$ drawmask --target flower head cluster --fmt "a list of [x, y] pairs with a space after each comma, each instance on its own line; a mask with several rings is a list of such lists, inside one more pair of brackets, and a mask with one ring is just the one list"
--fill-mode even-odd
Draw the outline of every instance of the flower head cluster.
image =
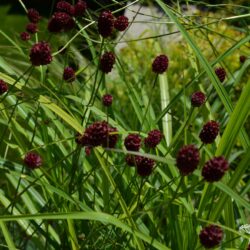
[[101, 36], [105, 38], [111, 35], [113, 31], [115, 18], [112, 13], [112, 12], [108, 10], [104, 10], [100, 15], [98, 19], [98, 31]]
[[129, 134], [125, 139], [124, 144], [127, 150], [134, 151], [139, 151], [141, 144], [141, 137], [137, 134]]
[[225, 172], [229, 169], [229, 165], [226, 159], [222, 156], [218, 157], [215, 157], [212, 159], [206, 162], [202, 170], [202, 175], [205, 180], [209, 182], [213, 182], [218, 181], [224, 176]]
[[127, 28], [129, 24], [128, 19], [127, 17], [122, 15], [123, 16], [116, 17], [118, 18], [114, 21], [114, 25], [115, 29], [117, 29], [119, 31], [123, 31]]
[[206, 248], [212, 248], [218, 245], [219, 245], [222, 240], [223, 236], [223, 232], [221, 228], [218, 226], [214, 225], [210, 225], [202, 229], [199, 235], [200, 241], [202, 245]]
[[84, 135], [77, 135], [76, 140], [77, 143], [83, 146], [92, 147], [101, 146], [105, 147], [114, 148], [118, 140], [118, 133], [117, 135], [118, 130], [115, 128], [111, 126], [105, 121], [97, 121], [92, 124], [88, 127], [86, 129], [83, 134]]
[[29, 33], [27, 32], [21, 32], [20, 35], [21, 40], [26, 41], [30, 40], [31, 37]]
[[203, 127], [199, 135], [200, 138], [202, 142], [206, 144], [210, 144], [213, 143], [219, 133], [219, 123], [215, 121], [208, 121]]
[[38, 28], [36, 24], [37, 23], [28, 23], [26, 27], [26, 31], [31, 34], [35, 34], [38, 30]]
[[147, 137], [144, 139], [144, 143], [146, 147], [151, 148], [155, 148], [160, 142], [163, 137], [163, 136], [160, 130], [156, 129], [153, 130], [149, 132]]
[[109, 94], [105, 94], [104, 96], [103, 94], [102, 101], [103, 105], [107, 107], [111, 106], [113, 101], [113, 96]]
[[56, 10], [59, 12], [64, 12], [70, 15], [74, 15], [74, 6], [69, 3], [65, 1], [59, 1], [56, 6]]
[[215, 72], [221, 83], [222, 82], [224, 81], [226, 76], [226, 72], [224, 68], [220, 67], [219, 67], [215, 69]]
[[40, 155], [36, 153], [32, 152], [30, 152], [26, 154], [24, 160], [25, 165], [31, 169], [39, 168], [42, 164], [42, 159]]
[[51, 33], [52, 32], [56, 33], [64, 31], [68, 31], [74, 28], [75, 27], [75, 23], [72, 17], [68, 14], [64, 12], [55, 12], [52, 16], [50, 20], [49, 21], [48, 25], [48, 29]]
[[161, 55], [157, 56], [154, 60], [152, 64], [152, 71], [157, 74], [161, 74], [165, 72], [167, 70], [168, 66], [168, 57], [165, 55]]
[[191, 97], [191, 105], [194, 107], [199, 107], [204, 104], [206, 99], [206, 95], [202, 92], [200, 91], [196, 91], [198, 92], [194, 92]]
[[247, 57], [245, 55], [241, 55], [239, 58], [240, 62], [243, 63], [246, 61]]
[[76, 78], [74, 69], [71, 67], [66, 67], [64, 70], [63, 75], [63, 79], [68, 82], [73, 82], [75, 79]]
[[80, 0], [75, 4], [74, 9], [74, 16], [79, 17], [83, 16], [87, 8], [87, 5], [85, 1]]
[[39, 13], [36, 9], [32, 8], [31, 8], [29, 9], [28, 10], [27, 15], [30, 22], [34, 23], [38, 23], [41, 18], [40, 14]]
[[187, 145], [182, 147], [178, 152], [176, 160], [177, 166], [180, 172], [183, 176], [191, 174], [197, 167], [199, 163], [200, 158], [199, 154], [199, 150], [195, 146], [191, 144], [192, 145]]
[[26, 26], [26, 30], [25, 32], [21, 32], [20, 35], [21, 40], [26, 41], [27, 41], [31, 38], [30, 34], [35, 34], [38, 30], [37, 24], [41, 18], [40, 14], [39, 13], [36, 9], [30, 8], [27, 12], [27, 16], [30, 22]]
[[115, 62], [115, 56], [113, 52], [106, 52], [101, 56], [100, 63], [100, 70], [107, 74], [108, 73], [112, 71], [113, 66]]
[[8, 91], [8, 86], [4, 81], [0, 79], [0, 95], [1, 95]]
[[46, 42], [44, 40], [33, 45], [30, 51], [30, 60], [32, 64], [32, 65], [36, 66], [45, 65], [49, 64], [52, 60], [51, 50], [50, 45]]

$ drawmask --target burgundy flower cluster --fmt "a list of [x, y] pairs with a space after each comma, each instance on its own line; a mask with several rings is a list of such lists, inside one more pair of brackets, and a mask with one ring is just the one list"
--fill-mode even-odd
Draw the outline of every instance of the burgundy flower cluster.
[[[146, 157], [135, 155], [128, 154], [125, 159], [128, 166], [135, 166], [137, 170], [138, 175], [143, 176], [148, 176], [152, 173], [154, 165], [155, 165], [155, 161]], [[124, 143], [124, 145], [127, 150], [132, 151], [138, 152], [140, 149], [142, 141], [141, 137], [137, 134], [130, 134], [125, 138]], [[144, 140], [144, 145], [148, 148], [155, 148], [160, 142], [162, 138], [162, 133], [158, 130], [156, 129], [149, 132], [147, 137]]]
[[24, 163], [28, 168], [33, 169], [39, 168], [42, 164], [43, 162], [41, 156], [38, 154], [33, 152], [29, 152], [25, 155], [24, 162]]
[[8, 85], [5, 83], [6, 82], [0, 79], [0, 95], [1, 95], [8, 91]]
[[97, 121], [92, 124], [86, 128], [83, 134], [81, 135], [78, 134], [76, 138], [76, 142], [82, 146], [89, 147], [89, 148], [94, 147], [101, 146], [103, 147], [114, 148], [118, 140], [118, 136], [117, 132], [118, 132], [117, 128], [111, 126], [105, 121]]
[[26, 26], [26, 31], [22, 32], [21, 32], [20, 36], [21, 40], [26, 41], [30, 40], [32, 34], [33, 34], [37, 33], [38, 29], [38, 27], [37, 25], [41, 17], [39, 13], [36, 9], [30, 8], [27, 12], [27, 16], [30, 22]]
[[210, 225], [202, 229], [199, 235], [200, 241], [202, 245], [206, 248], [212, 248], [219, 245], [222, 240], [223, 236], [223, 230], [218, 226], [214, 225]]
[[59, 1], [56, 6], [56, 10], [53, 14], [48, 23], [48, 30], [53, 33], [57, 33], [65, 31], [65, 32], [68, 31], [72, 30], [75, 26], [75, 22], [73, 18], [75, 15], [75, 17], [79, 17], [83, 16], [87, 8], [87, 5], [85, 1], [79, 0], [74, 6], [69, 3], [65, 1]]
[[[195, 145], [187, 145], [178, 150], [176, 160], [176, 164], [181, 174], [181, 175], [185, 176], [190, 174], [198, 167], [200, 158], [199, 154], [199, 150], [197, 149]], [[202, 175], [204, 179], [209, 182], [213, 182], [218, 181], [224, 176], [225, 172], [229, 169], [229, 165], [226, 159], [222, 156], [218, 157], [214, 157], [212, 160], [207, 161], [202, 169]], [[214, 142], [214, 141], [217, 136], [219, 132], [219, 124], [214, 121], [208, 121], [203, 127], [200, 134], [200, 138], [202, 142], [206, 144]]]
[[101, 36], [105, 38], [111, 36], [114, 29], [114, 28], [118, 30], [119, 31], [123, 31], [127, 28], [129, 24], [128, 19], [126, 16], [120, 16], [116, 18], [113, 15], [111, 11], [107, 10], [104, 11], [100, 13], [98, 20], [98, 31]]

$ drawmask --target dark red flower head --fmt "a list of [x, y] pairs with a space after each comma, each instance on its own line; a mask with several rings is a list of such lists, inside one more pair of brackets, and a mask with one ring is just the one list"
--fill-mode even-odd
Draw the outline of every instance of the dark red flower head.
[[244, 63], [246, 60], [247, 59], [246, 56], [242, 55], [241, 54], [240, 58], [239, 58], [241, 63]]
[[63, 79], [68, 82], [73, 82], [75, 79], [76, 78], [74, 69], [71, 67], [66, 67], [64, 70], [63, 75]]
[[87, 8], [87, 5], [85, 1], [79, 0], [75, 5], [74, 7], [75, 11], [74, 9], [74, 14], [76, 17], [80, 17], [83, 16]]
[[145, 157], [141, 157], [137, 159], [136, 164], [138, 176], [139, 175], [143, 177], [148, 176], [152, 173], [155, 162], [154, 160], [153, 160]]
[[33, 45], [30, 51], [30, 60], [32, 64], [32, 65], [36, 66], [45, 65], [49, 64], [52, 60], [51, 50], [50, 46], [47, 42], [43, 41], [41, 42], [39, 42]]
[[109, 94], [105, 94], [102, 98], [102, 102], [104, 106], [108, 106], [107, 107], [112, 105], [113, 97], [113, 96]]
[[226, 76], [226, 72], [224, 68], [220, 67], [219, 67], [215, 69], [215, 72], [221, 83], [222, 82], [224, 81]]
[[102, 56], [100, 60], [100, 70], [104, 72], [104, 73], [108, 73], [112, 71], [113, 66], [115, 62], [115, 57], [114, 53], [110, 52], [105, 52]]
[[50, 32], [54, 32], [56, 33], [64, 31], [68, 31], [74, 28], [75, 27], [75, 23], [72, 17], [68, 14], [64, 12], [55, 12], [51, 19], [49, 21], [48, 25], [48, 29]]
[[27, 32], [23, 32], [21, 33], [20, 34], [20, 38], [24, 41], [26, 41], [30, 39], [31, 37], [29, 33]]
[[191, 97], [191, 103], [193, 107], [199, 107], [204, 104], [206, 99], [206, 95], [202, 92], [200, 91], [196, 91], [198, 92], [194, 92]]
[[117, 17], [117, 18], [114, 23], [114, 27], [119, 31], [123, 31], [127, 28], [129, 24], [128, 19], [127, 17], [122, 15], [122, 16]]
[[31, 34], [35, 34], [38, 30], [37, 25], [34, 23], [28, 23], [26, 27], [26, 31], [30, 33]]
[[86, 129], [81, 139], [81, 142], [82, 146], [91, 146], [93, 147], [100, 146], [105, 143], [106, 143], [108, 135], [108, 126], [107, 122], [103, 121], [99, 121], [95, 122], [88, 127]]
[[128, 166], [132, 167], [137, 166], [137, 163], [141, 160], [141, 156], [131, 155], [128, 154], [128, 156], [127, 154], [125, 160]]
[[193, 145], [185, 145], [187, 146], [183, 146], [178, 152], [176, 159], [176, 163], [178, 168], [180, 172], [183, 176], [191, 174], [197, 167], [199, 163], [200, 158], [199, 154], [199, 150]]
[[153, 72], [157, 74], [161, 74], [165, 72], [167, 70], [168, 66], [168, 57], [165, 55], [160, 55], [158, 56], [157, 56], [154, 60], [152, 64], [152, 68]]
[[104, 10], [100, 15], [98, 19], [98, 30], [99, 34], [105, 38], [111, 35], [114, 27], [114, 21], [115, 19], [111, 11], [107, 10]]
[[57, 11], [62, 12], [64, 12], [70, 15], [74, 15], [74, 6], [73, 6], [69, 3], [65, 1], [59, 1], [56, 6]]
[[250, 242], [247, 249], [248, 250], [250, 250]]
[[163, 136], [160, 130], [156, 129], [153, 130], [149, 132], [147, 137], [144, 139], [144, 143], [146, 147], [151, 148], [155, 148], [160, 142], [163, 137]]
[[108, 125], [108, 135], [106, 141], [105, 140], [102, 144], [103, 147], [112, 148], [114, 148], [117, 142], [119, 137], [117, 133], [115, 132], [118, 132], [117, 128], [113, 127], [112, 127]]
[[34, 23], [38, 23], [41, 18], [39, 12], [35, 9], [31, 8], [29, 9], [28, 10], [27, 14], [29, 21], [30, 19], [30, 22]]
[[206, 181], [211, 182], [219, 181], [224, 175], [227, 170], [229, 169], [229, 165], [226, 159], [222, 156], [218, 157], [215, 157], [212, 159], [206, 162], [202, 170], [202, 175]]
[[200, 241], [202, 245], [206, 248], [212, 248], [218, 245], [219, 245], [222, 240], [223, 236], [223, 232], [221, 228], [218, 226], [214, 225], [210, 225], [202, 229], [199, 235]]
[[219, 133], [219, 123], [215, 121], [208, 121], [203, 127], [199, 135], [200, 138], [203, 143], [208, 144], [213, 143]]
[[4, 81], [0, 79], [0, 95], [1, 95], [8, 91], [8, 86]]
[[124, 144], [127, 150], [134, 151], [139, 151], [141, 144], [141, 137], [137, 134], [129, 134], [125, 139]]
[[31, 152], [30, 152], [26, 154], [24, 160], [25, 165], [31, 169], [39, 168], [42, 164], [42, 160], [41, 156], [35, 153]]

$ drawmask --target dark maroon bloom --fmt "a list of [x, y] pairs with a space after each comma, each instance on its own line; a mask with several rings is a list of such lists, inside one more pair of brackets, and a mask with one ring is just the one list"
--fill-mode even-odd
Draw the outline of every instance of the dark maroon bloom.
[[152, 68], [153, 72], [157, 74], [161, 74], [165, 72], [167, 70], [168, 66], [168, 57], [165, 55], [160, 55], [158, 56], [157, 56], [154, 60], [152, 64]]
[[38, 30], [37, 25], [34, 23], [28, 23], [26, 27], [26, 31], [30, 33], [31, 34], [35, 34]]
[[123, 31], [127, 28], [129, 24], [128, 19], [127, 17], [122, 15], [122, 16], [117, 17], [117, 18], [114, 23], [114, 27], [119, 31]]
[[21, 33], [20, 34], [20, 38], [24, 41], [26, 41], [30, 39], [31, 38], [29, 33], [27, 32], [23, 32]]
[[202, 245], [206, 248], [211, 248], [216, 246], [219, 245], [222, 240], [223, 236], [223, 232], [221, 228], [218, 226], [214, 225], [210, 225], [202, 229], [199, 235], [200, 241]]
[[70, 67], [66, 67], [64, 70], [63, 75], [63, 79], [68, 82], [73, 82], [75, 79], [76, 78], [74, 69]]
[[240, 62], [243, 63], [245, 62], [247, 58], [245, 57], [247, 56], [241, 55], [240, 58]]
[[74, 15], [74, 7], [69, 3], [65, 1], [59, 1], [56, 6], [57, 11], [62, 12], [64, 12], [70, 15]]
[[99, 34], [105, 38], [111, 35], [114, 28], [114, 17], [111, 12], [112, 11], [106, 10], [101, 13], [98, 20], [98, 30]]
[[90, 156], [91, 152], [91, 147], [85, 147], [85, 152], [86, 156]]
[[202, 175], [206, 181], [211, 182], [219, 181], [223, 176], [228, 169], [229, 169], [229, 165], [226, 159], [222, 156], [218, 157], [215, 157], [212, 159], [206, 162], [202, 170]]
[[191, 103], [193, 107], [199, 107], [205, 103], [206, 97], [204, 93], [200, 91], [196, 91], [198, 92], [194, 92], [191, 97]]
[[81, 140], [82, 147], [83, 146], [93, 146], [91, 147], [101, 146], [101, 145], [106, 143], [108, 139], [108, 126], [107, 122], [103, 121], [97, 121], [99, 122], [95, 122], [88, 127], [86, 129], [83, 135], [80, 140]]
[[35, 9], [31, 8], [29, 9], [28, 10], [27, 14], [29, 21], [30, 19], [30, 22], [34, 23], [38, 23], [41, 18], [39, 12]]
[[100, 70], [104, 72], [104, 73], [108, 73], [112, 71], [113, 66], [115, 62], [115, 57], [114, 53], [110, 52], [105, 52], [102, 56], [100, 60]]
[[33, 45], [30, 51], [30, 60], [32, 64], [32, 65], [36, 66], [45, 65], [49, 64], [52, 60], [51, 50], [50, 46], [47, 42], [43, 41], [41, 42], [39, 42]]
[[48, 25], [48, 29], [50, 32], [54, 32], [56, 33], [64, 31], [68, 31], [74, 28], [75, 27], [75, 23], [71, 16], [68, 14], [64, 12], [55, 12], [51, 19], [49, 21]]
[[103, 147], [114, 148], [117, 142], [119, 137], [117, 133], [115, 134], [113, 133], [118, 132], [117, 128], [109, 126], [108, 127], [108, 135], [106, 141], [105, 140], [102, 144]]
[[160, 142], [163, 137], [163, 136], [160, 130], [156, 129], [154, 130], [153, 130], [149, 132], [147, 137], [144, 139], [144, 143], [146, 147], [151, 148], [155, 148]]
[[126, 155], [125, 160], [128, 166], [132, 167], [137, 165], [136, 162], [136, 156], [134, 155]]
[[139, 151], [141, 144], [141, 137], [137, 134], [129, 134], [125, 139], [124, 144], [127, 150], [134, 151]]
[[215, 69], [215, 72], [221, 83], [222, 82], [224, 81], [226, 76], [226, 72], [224, 68], [220, 67], [219, 67]]
[[26, 154], [24, 160], [25, 165], [31, 169], [39, 168], [42, 164], [42, 160], [41, 156], [35, 153], [31, 152], [30, 152]]
[[0, 95], [1, 95], [8, 91], [8, 86], [4, 81], [0, 79]]
[[250, 242], [247, 249], [248, 250], [250, 250]]
[[143, 176], [141, 177], [148, 176], [152, 173], [155, 162], [154, 160], [144, 157], [142, 157], [136, 161], [137, 171], [138, 175]]
[[113, 96], [109, 94], [105, 94], [102, 98], [102, 102], [104, 106], [108, 106], [107, 107], [112, 105], [113, 97]]
[[183, 146], [178, 152], [176, 159], [176, 163], [181, 175], [185, 176], [191, 174], [197, 167], [199, 163], [200, 158], [199, 154], [199, 150], [197, 149], [195, 145], [185, 145], [187, 146]]
[[79, 17], [83, 16], [87, 8], [87, 5], [85, 1], [80, 0], [75, 4], [74, 9], [74, 14], [77, 18], [79, 15]]
[[215, 121], [208, 121], [203, 127], [199, 135], [200, 138], [203, 143], [208, 144], [213, 143], [219, 133], [219, 123]]

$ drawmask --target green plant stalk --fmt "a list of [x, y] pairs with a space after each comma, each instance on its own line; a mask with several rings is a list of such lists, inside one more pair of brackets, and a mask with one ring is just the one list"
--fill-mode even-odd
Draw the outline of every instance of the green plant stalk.
[[[95, 153], [105, 174], [107, 177], [113, 189], [116, 190], [117, 197], [124, 213], [128, 219], [128, 221], [133, 231], [137, 229], [137, 227], [132, 217], [122, 196], [117, 187], [115, 182], [110, 173], [105, 163], [100, 155], [97, 151], [98, 150], [94, 150]], [[143, 244], [136, 236], [135, 238], [136, 243], [138, 247], [138, 248], [142, 250], [145, 249]]]
[[10, 250], [16, 250], [15, 244], [14, 243], [9, 232], [7, 227], [4, 222], [1, 221], [0, 224], [5, 240], [7, 245]]
[[74, 221], [71, 219], [67, 219], [68, 226], [69, 232], [70, 235], [69, 235], [71, 243], [72, 249], [75, 250], [79, 250], [77, 238], [76, 233], [74, 227]]
[[[170, 100], [169, 89], [168, 80], [167, 76], [163, 75], [160, 75], [159, 78], [160, 87], [161, 103], [161, 109], [164, 110], [170, 104]], [[167, 146], [170, 146], [170, 144], [172, 140], [172, 117], [170, 114], [166, 113], [162, 118], [163, 134], [164, 134]]]

